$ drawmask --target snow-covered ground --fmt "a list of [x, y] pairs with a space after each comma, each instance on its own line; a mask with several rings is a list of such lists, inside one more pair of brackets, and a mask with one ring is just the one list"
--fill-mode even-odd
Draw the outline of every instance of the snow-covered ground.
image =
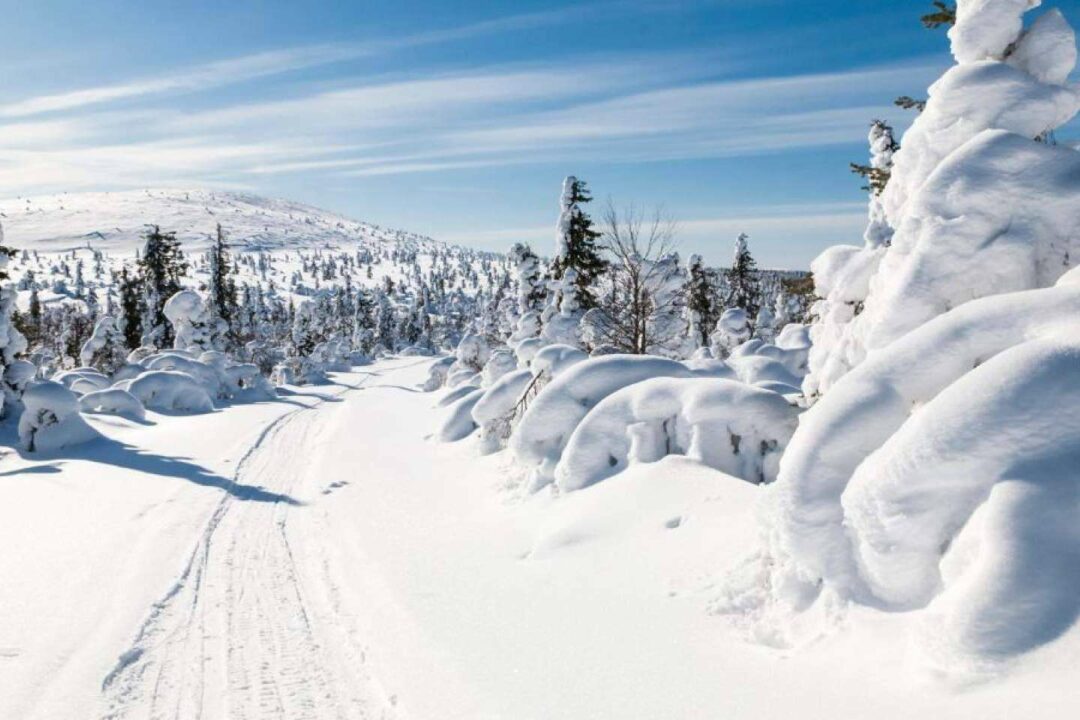
[[333, 376], [332, 384], [298, 389], [271, 402], [228, 407], [210, 415], [165, 417], [149, 412], [147, 424], [105, 416], [86, 416], [107, 438], [54, 455], [0, 457], [0, 718], [379, 718], [911, 718], [1074, 718], [1075, 667], [1080, 666], [1080, 645], [1074, 632], [1028, 655], [1012, 673], [964, 687], [926, 673], [912, 663], [905, 615], [858, 606], [836, 609], [830, 631], [792, 651], [772, 648], [767, 637], [747, 638], [743, 625], [715, 611], [726, 573], [757, 544], [756, 504], [763, 489], [677, 456], [638, 466], [578, 493], [521, 495], [521, 469], [503, 452], [480, 458], [476, 443], [439, 444], [430, 434], [440, 416], [433, 395], [416, 391], [433, 359], [401, 358]]

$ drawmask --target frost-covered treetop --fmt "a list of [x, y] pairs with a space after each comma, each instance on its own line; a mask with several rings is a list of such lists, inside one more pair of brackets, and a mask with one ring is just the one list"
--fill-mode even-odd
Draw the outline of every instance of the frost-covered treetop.
[[569, 251], [571, 225], [575, 206], [574, 200], [575, 188], [578, 181], [575, 176], [568, 176], [564, 179], [560, 201], [560, 214], [557, 226], [557, 238], [555, 254], [556, 259], [565, 257]]
[[734, 258], [734, 265], [738, 265], [741, 257], [748, 251], [748, 236], [744, 233], [740, 233], [735, 242], [733, 260]]
[[957, 62], [961, 64], [976, 62], [989, 59], [1002, 60], [1009, 47], [1021, 33], [1023, 14], [1041, 4], [1041, 0], [958, 0], [956, 12], [956, 23], [949, 31], [952, 53]]

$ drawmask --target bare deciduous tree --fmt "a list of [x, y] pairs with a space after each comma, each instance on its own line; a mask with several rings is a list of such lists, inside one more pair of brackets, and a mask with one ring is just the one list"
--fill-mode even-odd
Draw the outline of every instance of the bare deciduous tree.
[[647, 215], [634, 206], [618, 209], [610, 200], [603, 214], [602, 248], [607, 256], [608, 269], [597, 292], [598, 306], [586, 314], [583, 323], [587, 342], [595, 348], [606, 346], [618, 352], [637, 354], [664, 352], [685, 340], [685, 328], [681, 322], [681, 309], [684, 303], [684, 289], [677, 256], [674, 251], [677, 226], [660, 208]]

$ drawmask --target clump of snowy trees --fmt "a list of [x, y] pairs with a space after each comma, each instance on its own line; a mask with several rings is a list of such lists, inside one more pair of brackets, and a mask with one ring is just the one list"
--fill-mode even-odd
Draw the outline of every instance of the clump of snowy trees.
[[955, 6], [942, 3], [924, 21], [929, 27], [946, 27], [955, 64], [934, 85], [911, 127], [897, 144], [886, 124], [875, 121], [870, 132], [869, 217], [863, 244], [830, 248], [811, 265], [818, 295], [804, 394], [813, 405], [791, 437], [771, 491], [765, 549], [730, 581], [722, 611], [749, 612], [796, 644], [822, 627], [809, 619], [850, 603], [900, 610], [912, 619], [913, 647], [938, 671], [977, 676], [996, 672], [1019, 655], [1053, 641], [1074, 624], [1080, 605], [1073, 577], [1080, 544], [1074, 522], [1080, 510], [1080, 446], [1075, 432], [1080, 391], [1080, 277], [1075, 263], [1080, 251], [1080, 151], [1053, 142], [1053, 133], [1080, 111], [1080, 94], [1068, 81], [1077, 60], [1075, 33], [1060, 12], [1051, 8], [1025, 26], [1024, 15], [1040, 3], [1029, 0], [960, 0]]

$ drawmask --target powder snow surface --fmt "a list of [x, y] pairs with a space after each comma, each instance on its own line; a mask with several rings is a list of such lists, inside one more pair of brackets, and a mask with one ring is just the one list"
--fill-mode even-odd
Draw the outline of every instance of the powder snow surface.
[[[87, 416], [104, 438], [51, 455], [0, 457], [0, 718], [436, 718], [443, 719], [640, 718], [1072, 718], [1078, 711], [1074, 677], [1080, 653], [1075, 631], [1029, 654], [1017, 671], [965, 688], [922, 674], [910, 661], [909, 614], [852, 606], [814, 643], [789, 651], [749, 642], [730, 616], [711, 613], [723, 573], [756, 545], [758, 487], [677, 456], [638, 466], [577, 493], [521, 495], [509, 452], [478, 458], [475, 443], [438, 444], [428, 434], [442, 412], [431, 394], [416, 392], [434, 361], [404, 357], [333, 377], [329, 385], [294, 389], [273, 402], [240, 405], [201, 416], [147, 414], [147, 424], [112, 416]], [[1025, 503], [1053, 504], [1052, 489], [1024, 488], [1022, 482], [996, 488], [982, 519], [958, 540], [950, 572], [962, 572], [982, 529], [1007, 521]]]

